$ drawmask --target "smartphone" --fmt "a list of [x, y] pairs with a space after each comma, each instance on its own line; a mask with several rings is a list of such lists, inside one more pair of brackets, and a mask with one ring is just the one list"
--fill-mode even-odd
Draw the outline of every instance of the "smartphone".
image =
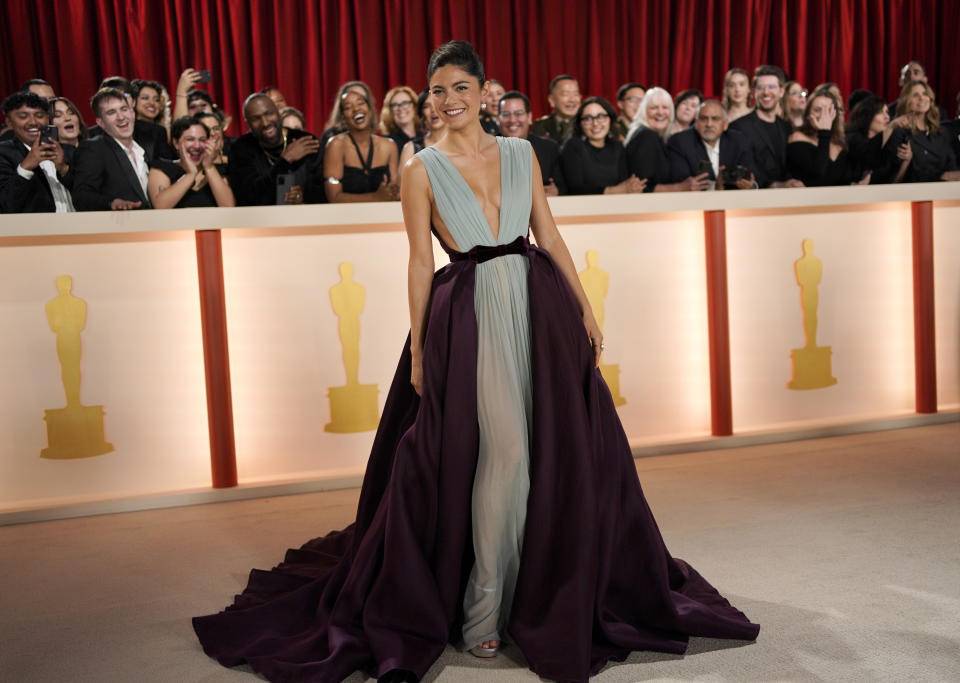
[[276, 178], [276, 189], [275, 204], [280, 205], [287, 204], [285, 197], [290, 188], [296, 184], [294, 173], [285, 173], [283, 174], [279, 174]]
[[53, 140], [59, 141], [59, 131], [57, 125], [46, 125], [41, 128], [40, 139], [41, 144], [48, 143]]
[[202, 70], [197, 70], [200, 76], [197, 82], [204, 83], [211, 82], [212, 78], [210, 70], [204, 69], [200, 69]]
[[716, 180], [714, 173], [712, 165], [710, 161], [703, 158], [699, 163], [697, 170], [695, 175], [701, 175], [707, 173], [711, 180]]

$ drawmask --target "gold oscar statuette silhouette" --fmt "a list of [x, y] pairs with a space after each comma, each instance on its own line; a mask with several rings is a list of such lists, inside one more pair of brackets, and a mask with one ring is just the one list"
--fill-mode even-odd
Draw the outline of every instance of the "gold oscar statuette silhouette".
[[100, 455], [114, 451], [113, 445], [105, 441], [103, 419], [104, 411], [102, 406], [82, 406], [80, 398], [81, 376], [81, 333], [86, 323], [86, 302], [72, 295], [72, 278], [67, 275], [60, 275], [55, 279], [59, 295], [46, 303], [45, 310], [50, 329], [56, 334], [56, 348], [61, 368], [61, 376], [66, 398], [66, 408], [44, 410], [47, 429], [48, 447], [41, 450], [41, 457], [53, 459], [74, 459]]
[[351, 433], [375, 430], [379, 421], [377, 397], [378, 389], [376, 384], [359, 384], [359, 361], [360, 315], [365, 305], [365, 288], [353, 280], [354, 265], [345, 261], [339, 265], [340, 281], [330, 289], [330, 297], [333, 310], [339, 321], [338, 328], [346, 379], [345, 386], [330, 387], [328, 391], [331, 420], [324, 426], [325, 431], [336, 433]]
[[[587, 268], [578, 273], [580, 281], [599, 327], [603, 330], [605, 318], [604, 301], [607, 295], [609, 286], [609, 274], [597, 266], [598, 260], [598, 251], [590, 249], [586, 253]], [[620, 393], [620, 368], [618, 364], [605, 364], [601, 355], [600, 371], [609, 389], [616, 406], [624, 405], [627, 401]]]
[[803, 348], [791, 350], [793, 377], [787, 384], [787, 389], [804, 390], [823, 388], [836, 384], [838, 380], [832, 376], [831, 363], [831, 346], [817, 346], [818, 306], [819, 301], [818, 288], [821, 281], [823, 269], [822, 261], [814, 255], [814, 243], [812, 239], [804, 239], [802, 243], [803, 256], [794, 263], [795, 276], [799, 286], [805, 336], [805, 344]]

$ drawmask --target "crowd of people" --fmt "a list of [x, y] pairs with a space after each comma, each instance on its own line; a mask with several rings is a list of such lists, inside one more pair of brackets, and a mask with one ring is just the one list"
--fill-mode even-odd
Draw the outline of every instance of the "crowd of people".
[[[248, 132], [236, 138], [226, 134], [232, 119], [200, 85], [210, 80], [209, 72], [186, 68], [172, 97], [156, 80], [106, 78], [89, 102], [97, 124], [88, 128], [77, 106], [41, 78], [30, 79], [2, 102], [6, 123], [0, 138], [0, 212], [8, 213], [372, 201], [397, 200], [404, 165], [413, 155], [443, 138], [445, 122], [427, 90], [419, 93], [405, 85], [389, 89], [379, 110], [369, 86], [359, 80], [346, 83], [337, 92], [321, 135], [307, 133], [304, 115], [272, 84], [246, 97], [241, 111]], [[494, 79], [485, 82], [481, 126], [491, 134], [529, 139], [537, 156], [547, 195], [719, 190], [960, 180], [960, 110], [951, 121], [937, 102], [923, 66], [913, 60], [900, 69], [900, 98], [890, 103], [861, 88], [844, 97], [836, 83], [824, 83], [809, 91], [778, 67], [761, 64], [752, 75], [740, 68], [729, 69], [724, 79], [722, 99], [708, 99], [696, 88], [673, 95], [663, 88], [629, 81], [618, 89], [614, 104], [600, 95], [583, 98], [575, 76], [558, 74], [548, 86], [549, 114], [534, 119], [528, 96]]]

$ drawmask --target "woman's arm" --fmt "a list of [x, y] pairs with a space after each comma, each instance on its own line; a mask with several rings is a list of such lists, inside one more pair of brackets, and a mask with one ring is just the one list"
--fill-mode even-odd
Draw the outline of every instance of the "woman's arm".
[[177, 204], [188, 192], [196, 181], [197, 173], [196, 169], [185, 173], [175, 182], [171, 184], [168, 175], [159, 169], [154, 168], [149, 171], [147, 191], [154, 209], [164, 209], [175, 208]]
[[409, 160], [413, 158], [414, 154], [414, 147], [412, 141], [408, 141], [403, 147], [401, 151], [398, 166], [400, 173], [397, 178], [399, 184], [401, 184], [401, 177], [405, 169], [407, 168]]
[[216, 166], [215, 162], [217, 155], [215, 147], [215, 143], [213, 139], [208, 139], [205, 146], [205, 154], [201, 161], [206, 178], [218, 207], [232, 207], [236, 206], [235, 198], [227, 180], [220, 173]]
[[401, 191], [401, 205], [410, 249], [408, 267], [408, 298], [410, 315], [412, 368], [411, 373], [411, 382], [418, 394], [422, 394], [422, 356], [427, 312], [431, 291], [434, 272], [434, 261], [430, 227], [431, 223], [431, 206], [429, 181], [423, 163], [414, 158], [406, 166], [404, 172], [405, 176]]
[[575, 266], [568, 249], [557, 228], [548, 204], [542, 182], [542, 174], [536, 157], [531, 148], [532, 162], [532, 193], [531, 228], [538, 246], [548, 252], [566, 279], [575, 297], [581, 312], [585, 328], [593, 346], [595, 363], [599, 365], [603, 337], [581, 284]]

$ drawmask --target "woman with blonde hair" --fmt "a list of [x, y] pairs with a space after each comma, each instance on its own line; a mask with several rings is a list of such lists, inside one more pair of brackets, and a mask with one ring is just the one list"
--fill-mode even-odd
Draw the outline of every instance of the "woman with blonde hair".
[[[891, 122], [891, 126], [905, 129], [909, 134], [908, 141], [912, 151], [912, 158], [902, 177], [903, 182], [926, 182], [940, 180], [960, 180], [957, 160], [952, 149], [950, 141], [941, 129], [939, 111], [935, 104], [935, 93], [925, 81], [910, 81], [902, 88], [896, 109], [896, 118]], [[901, 179], [900, 173], [894, 182]]]
[[752, 108], [749, 104], [751, 78], [747, 71], [741, 68], [730, 68], [724, 78], [724, 94], [722, 103], [728, 113], [727, 124], [751, 112]]
[[390, 138], [396, 143], [399, 152], [403, 150], [404, 145], [422, 132], [422, 126], [419, 114], [416, 107], [417, 95], [413, 89], [405, 85], [393, 87], [385, 96], [378, 129], [380, 134]]

